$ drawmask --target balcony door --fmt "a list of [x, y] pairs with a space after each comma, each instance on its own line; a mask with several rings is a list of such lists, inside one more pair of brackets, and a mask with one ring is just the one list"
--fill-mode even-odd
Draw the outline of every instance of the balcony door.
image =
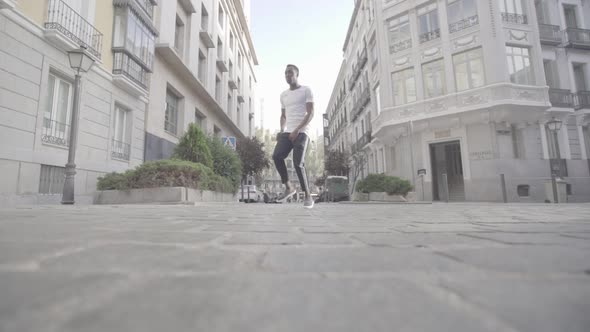
[[568, 5], [564, 5], [564, 14], [567, 28], [577, 28], [578, 26], [576, 16], [576, 6]]

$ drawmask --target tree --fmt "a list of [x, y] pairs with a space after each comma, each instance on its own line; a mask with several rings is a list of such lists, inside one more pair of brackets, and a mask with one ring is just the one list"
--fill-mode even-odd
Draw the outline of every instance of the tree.
[[178, 159], [199, 163], [211, 168], [213, 167], [213, 159], [209, 147], [207, 143], [207, 139], [205, 135], [198, 126], [192, 123], [189, 126], [187, 131], [181, 138], [173, 153], [173, 158]]
[[270, 166], [270, 161], [265, 152], [264, 148], [264, 144], [255, 137], [253, 138], [245, 138], [238, 141], [237, 146], [237, 151], [242, 163], [242, 178], [244, 179], [249, 176], [257, 176], [264, 170]]
[[349, 163], [349, 158], [347, 154], [336, 150], [329, 150], [325, 155], [326, 162], [325, 169], [329, 175], [347, 176], [350, 168]]
[[236, 152], [229, 147], [224, 145], [218, 137], [211, 136], [206, 139], [213, 159], [213, 171], [219, 175], [230, 180], [232, 184], [237, 188], [240, 182], [242, 171], [242, 167], [241, 162]]
[[352, 155], [353, 165], [351, 174], [352, 178], [350, 189], [350, 197], [354, 193], [358, 178], [364, 171], [367, 162], [367, 158], [366, 153], [360, 151]]

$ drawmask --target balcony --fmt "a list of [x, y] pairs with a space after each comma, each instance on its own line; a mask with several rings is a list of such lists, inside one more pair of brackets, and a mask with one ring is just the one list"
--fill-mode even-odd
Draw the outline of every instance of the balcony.
[[436, 29], [422, 34], [420, 34], [419, 39], [420, 43], [423, 43], [440, 38], [440, 29]]
[[369, 130], [361, 136], [357, 142], [352, 145], [352, 152], [353, 154], [357, 152], [362, 150], [365, 146], [371, 142], [372, 138], [372, 134], [371, 130]]
[[574, 99], [575, 108], [578, 109], [590, 109], [590, 91], [579, 91], [575, 94]]
[[468, 28], [476, 25], [479, 23], [478, 16], [479, 15], [476, 15], [469, 17], [450, 24], [449, 25], [449, 31], [450, 33], [454, 33]]
[[502, 21], [505, 22], [517, 24], [526, 24], [528, 23], [527, 16], [523, 14], [509, 13], [503, 12], [501, 13], [502, 19]]
[[70, 127], [68, 124], [62, 123], [46, 118], [44, 118], [41, 140], [44, 143], [65, 147], [69, 147], [69, 139]]
[[365, 88], [362, 92], [359, 99], [358, 100], [351, 111], [351, 117], [353, 121], [357, 119], [364, 110], [366, 105], [370, 102], [370, 91], [368, 87], [365, 87]]
[[228, 72], [228, 68], [225, 61], [223, 60], [219, 60], [219, 58], [216, 62], [217, 67], [222, 73], [227, 72]]
[[244, 103], [245, 101], [244, 97], [242, 95], [238, 95], [237, 98], [238, 103]]
[[235, 90], [238, 88], [238, 87], [234, 78], [230, 77], [228, 81], [228, 85], [230, 89]]
[[390, 53], [395, 53], [408, 49], [412, 47], [412, 43], [411, 39], [406, 39], [408, 40], [401, 41], [395, 44], [390, 46]]
[[130, 154], [131, 148], [130, 144], [112, 139], [112, 145], [111, 156], [114, 158], [127, 161], [130, 160]]
[[550, 88], [548, 94], [549, 92], [549, 96], [550, 102], [553, 107], [568, 108], [574, 108], [574, 96], [570, 90]]
[[365, 47], [359, 56], [358, 61], [359, 74], [361, 69], [362, 70], [368, 61], [368, 57], [366, 48]]
[[61, 0], [50, 0], [48, 6], [48, 12], [47, 21], [45, 24], [45, 36], [59, 47], [66, 51], [70, 51], [81, 47], [85, 47], [89, 53], [98, 59], [102, 58], [101, 57], [102, 39], [103, 35], [92, 25], [73, 9]]
[[567, 39], [567, 46], [570, 47], [584, 49], [590, 49], [590, 30], [586, 29], [572, 28], [566, 28], [565, 32]]
[[135, 0], [141, 9], [142, 8], [145, 13], [152, 19], [153, 19], [153, 10], [155, 5], [157, 4], [155, 0]]
[[563, 35], [561, 31], [559, 26], [555, 25], [543, 24], [539, 24], [539, 30], [541, 43], [544, 44], [556, 46], [562, 43]]
[[210, 48], [214, 48], [215, 46], [215, 44], [211, 35], [209, 32], [201, 30], [199, 34], [200, 38], [203, 43], [205, 47]]
[[148, 88], [148, 72], [142, 65], [126, 52], [123, 50], [113, 50], [114, 57], [113, 70], [113, 82], [120, 87], [133, 94], [138, 96], [145, 95]]

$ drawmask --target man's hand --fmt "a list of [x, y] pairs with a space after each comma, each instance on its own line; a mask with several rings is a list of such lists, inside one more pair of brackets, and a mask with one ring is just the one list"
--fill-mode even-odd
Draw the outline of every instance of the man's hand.
[[299, 134], [299, 130], [295, 130], [291, 132], [289, 136], [289, 140], [294, 143], [297, 138]]

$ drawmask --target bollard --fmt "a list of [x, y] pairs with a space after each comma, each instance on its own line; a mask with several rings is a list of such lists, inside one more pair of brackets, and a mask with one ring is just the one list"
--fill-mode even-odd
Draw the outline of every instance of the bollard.
[[442, 174], [443, 186], [443, 191], [445, 195], [445, 200], [448, 204], [449, 200], [449, 191], [447, 174], [445, 173]]
[[501, 187], [502, 189], [503, 202], [506, 203], [508, 202], [507, 193], [506, 187], [505, 174], [500, 174]]
[[554, 173], [552, 173], [551, 177], [553, 193], [553, 199], [555, 204], [559, 203], [558, 202], [558, 194], [557, 187], [556, 174]]

